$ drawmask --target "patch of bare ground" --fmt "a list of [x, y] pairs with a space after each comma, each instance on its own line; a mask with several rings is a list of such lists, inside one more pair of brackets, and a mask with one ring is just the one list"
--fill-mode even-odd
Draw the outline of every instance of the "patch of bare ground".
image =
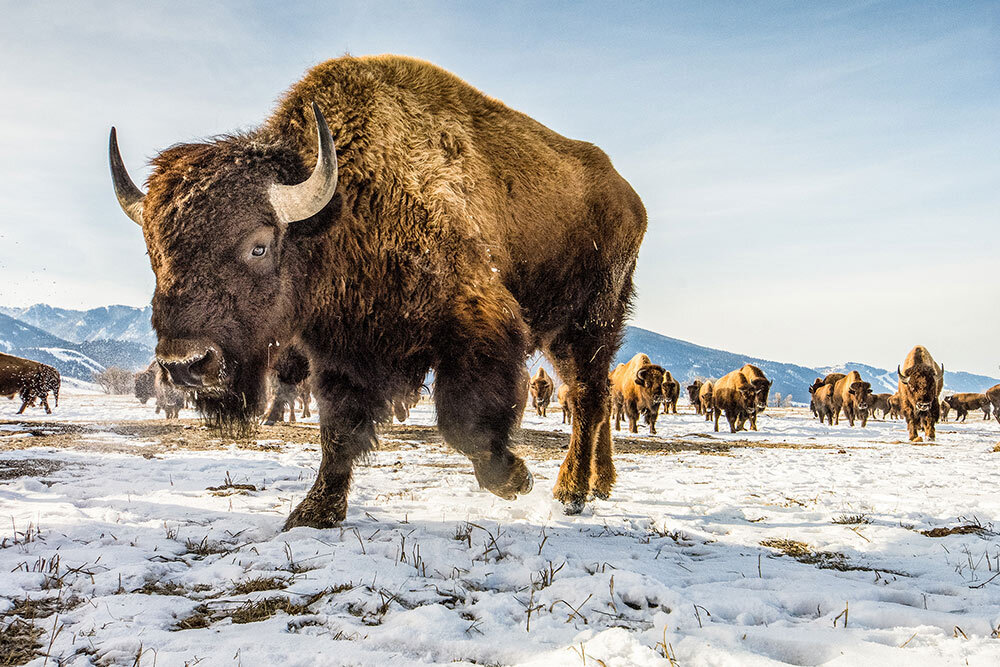
[[24, 459], [20, 460], [0, 460], [0, 481], [4, 481], [14, 479], [21, 477], [29, 477], [40, 478], [48, 475], [64, 467], [64, 462], [47, 459]]
[[805, 543], [795, 540], [780, 538], [764, 539], [760, 544], [765, 547], [773, 549], [804, 564], [814, 565], [821, 569], [832, 569], [840, 571], [867, 571], [907, 577], [907, 574], [892, 570], [857, 565], [850, 562], [846, 555], [838, 552], [813, 550]]
[[[262, 451], [276, 450], [281, 444], [318, 446], [320, 435], [316, 424], [279, 424], [257, 428], [252, 436], [243, 439], [221, 436], [198, 420], [164, 420], [97, 422], [90, 424], [47, 422], [42, 425], [0, 419], [0, 423], [18, 426], [32, 437], [10, 438], [0, 443], [0, 452], [36, 447], [70, 448], [75, 450], [135, 454], [150, 458], [160, 454], [180, 450], [209, 450], [226, 448], [234, 444], [240, 448]], [[691, 452], [723, 455], [738, 448], [836, 450], [834, 446], [814, 443], [768, 442], [745, 440], [725, 440], [694, 433], [670, 439], [638, 437], [616, 438], [614, 444], [617, 454], [669, 454]], [[569, 444], [569, 434], [535, 429], [518, 429], [512, 437], [513, 448], [520, 456], [536, 459], [562, 459]], [[428, 444], [445, 446], [436, 426], [397, 424], [380, 426], [379, 450], [388, 451], [408, 449]]]
[[182, 630], [204, 628], [215, 622], [228, 618], [235, 624], [251, 623], [265, 620], [282, 611], [292, 617], [308, 614], [308, 608], [315, 602], [330, 592], [322, 591], [312, 596], [308, 597], [301, 602], [293, 602], [290, 598], [283, 596], [276, 596], [236, 603], [208, 603], [197, 606], [192, 614], [182, 619], [174, 626], [173, 630]]

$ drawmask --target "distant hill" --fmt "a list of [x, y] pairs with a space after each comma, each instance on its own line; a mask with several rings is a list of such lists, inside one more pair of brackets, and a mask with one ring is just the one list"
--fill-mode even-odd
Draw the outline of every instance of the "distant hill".
[[58, 308], [43, 304], [36, 304], [27, 308], [0, 307], [0, 312], [72, 343], [82, 343], [100, 340], [122, 341], [141, 344], [148, 348], [155, 348], [156, 338], [151, 328], [151, 307], [140, 308], [129, 306], [115, 305], [87, 310], [75, 310]]
[[77, 343], [65, 340], [39, 328], [0, 313], [0, 351], [52, 365], [64, 376], [90, 382], [94, 372], [98, 372], [111, 365], [117, 365], [133, 370], [146, 367], [153, 355], [152, 349], [136, 343], [108, 340], [100, 340]]

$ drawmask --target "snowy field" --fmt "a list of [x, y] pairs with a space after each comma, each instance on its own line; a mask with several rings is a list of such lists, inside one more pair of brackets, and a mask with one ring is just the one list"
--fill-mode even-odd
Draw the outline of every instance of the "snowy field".
[[[659, 420], [657, 437], [621, 435], [614, 499], [592, 503], [581, 516], [565, 517], [550, 493], [563, 452], [557, 448], [522, 448], [537, 481], [530, 495], [509, 503], [478, 489], [468, 463], [416, 428], [390, 427], [382, 448], [357, 470], [347, 521], [340, 529], [280, 531], [283, 520], [312, 484], [318, 460], [316, 419], [295, 429], [302, 438], [274, 438], [263, 428], [252, 442], [188, 448], [185, 434], [206, 436], [189, 410], [168, 434], [133, 426], [142, 419], [165, 429], [167, 422], [134, 400], [78, 391], [65, 393], [55, 414], [16, 416], [17, 403], [0, 400], [0, 584], [0, 623], [35, 651], [34, 665], [369, 665], [454, 664], [479, 665], [1000, 665], [1000, 500], [996, 488], [1000, 424], [971, 415], [966, 424], [942, 423], [936, 444], [906, 444], [904, 422], [871, 421], [866, 429], [820, 426], [803, 409], [771, 410], [760, 418], [760, 433], [718, 434], [689, 408]], [[557, 409], [546, 418], [525, 416], [526, 435], [569, 433]], [[433, 423], [432, 407], [421, 403], [411, 419], [417, 426]]]

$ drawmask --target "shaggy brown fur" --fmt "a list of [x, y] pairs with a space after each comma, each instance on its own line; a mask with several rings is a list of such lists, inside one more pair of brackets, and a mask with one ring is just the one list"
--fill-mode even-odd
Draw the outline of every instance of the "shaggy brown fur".
[[985, 392], [985, 395], [991, 404], [994, 417], [1000, 424], [1000, 384], [993, 386]]
[[[956, 410], [956, 420], [960, 420], [964, 422], [969, 412], [975, 410], [979, 409], [983, 411], [983, 419], [988, 420], [991, 415], [991, 402], [984, 393], [960, 393], [944, 398], [941, 404], [946, 404]], [[942, 420], [946, 419], [946, 413], [942, 418]]]
[[34, 405], [36, 399], [40, 399], [42, 406], [48, 414], [52, 412], [47, 397], [49, 392], [53, 393], [55, 405], [57, 408], [61, 381], [60, 374], [56, 369], [48, 365], [0, 352], [0, 395], [11, 396], [18, 393], [23, 403], [17, 413], [21, 415], [29, 405]]
[[[529, 491], [533, 480], [523, 461], [511, 452], [508, 441], [526, 402], [525, 355], [540, 347], [570, 388], [574, 432], [553, 492], [569, 513], [580, 512], [589, 493], [608, 498], [615, 480], [608, 415], [608, 368], [620, 342], [632, 292], [632, 276], [647, 220], [641, 200], [598, 147], [560, 135], [428, 62], [388, 56], [339, 58], [317, 65], [288, 91], [261, 130], [208, 142], [173, 146], [156, 156], [140, 214], [156, 285], [152, 306], [158, 358], [179, 367], [197, 355], [200, 408], [219, 422], [247, 423], [261, 409], [268, 344], [297, 342], [309, 357], [321, 419], [322, 458], [314, 487], [286, 521], [286, 526], [330, 527], [345, 519], [353, 462], [375, 446], [375, 423], [386, 419], [392, 396], [418, 387], [429, 369], [435, 369], [438, 426], [446, 442], [469, 457], [480, 485], [507, 500]], [[281, 224], [267, 197], [271, 183], [299, 184], [310, 174], [318, 152], [313, 100], [327, 120], [338, 151], [337, 193], [323, 211], [304, 221]]]
[[897, 393], [892, 394], [889, 399], [890, 409], [890, 417], [893, 419], [902, 419], [902, 410], [898, 390]]
[[701, 411], [705, 416], [705, 421], [711, 421], [714, 407], [713, 398], [714, 383], [711, 381], [705, 381], [701, 386], [699, 392], [699, 400], [698, 402], [701, 407]]
[[544, 368], [540, 367], [535, 375], [531, 377], [529, 390], [532, 400], [532, 404], [535, 409], [538, 416], [546, 417], [547, 408], [554, 394], [554, 383], [551, 377], [545, 372]]
[[143, 371], [135, 373], [134, 378], [134, 395], [144, 406], [148, 400], [156, 395], [155, 384], [155, 377], [159, 370], [159, 366], [155, 360]]
[[689, 401], [695, 409], [696, 414], [703, 414], [701, 403], [699, 397], [701, 387], [703, 383], [703, 381], [695, 379], [691, 384], [686, 387], [689, 397]]
[[869, 399], [869, 412], [872, 417], [875, 417], [876, 410], [882, 410], [882, 419], [884, 420], [890, 412], [890, 399], [892, 395], [888, 393], [880, 393], [878, 394], [872, 394]]
[[[755, 396], [755, 401], [753, 406], [748, 415], [750, 423], [751, 429], [757, 431], [757, 415], [765, 410], [767, 406], [769, 392], [772, 382], [767, 379], [765, 374], [756, 366], [749, 364], [745, 364], [740, 370], [740, 372], [754, 388]], [[742, 423], [740, 427], [742, 431]]]
[[669, 371], [665, 371], [663, 382], [663, 413], [666, 414], [668, 413], [677, 414], [677, 404], [680, 394], [680, 383], [672, 375]]
[[309, 380], [310, 368], [308, 359], [295, 345], [289, 345], [282, 348], [274, 362], [270, 379], [273, 395], [264, 424], [269, 425], [284, 421], [284, 414], [287, 407], [289, 414], [289, 423], [296, 423], [295, 402], [297, 398], [301, 398], [304, 404], [302, 418], [309, 417], [308, 403], [310, 399]]
[[165, 370], [158, 369], [154, 376], [154, 386], [156, 401], [156, 413], [163, 409], [166, 419], [174, 419], [178, 417], [180, 410], [185, 406], [185, 393], [172, 384], [167, 376]]
[[562, 423], [567, 424], [572, 424], [572, 408], [570, 403], [569, 386], [565, 384], [561, 384], [557, 393], [557, 398], [562, 410]]
[[832, 427], [835, 416], [839, 416], [839, 409], [835, 407], [835, 384], [823, 384], [813, 392], [813, 401], [817, 416], [821, 423], [825, 422]]
[[901, 412], [907, 423], [910, 441], [918, 442], [922, 441], [918, 430], [922, 429], [926, 438], [933, 441], [935, 437], [935, 426], [939, 418], [940, 410], [939, 396], [943, 386], [943, 369], [937, 365], [924, 346], [915, 346], [907, 356], [902, 367], [897, 369], [898, 377], [898, 390]]
[[615, 421], [615, 431], [620, 430], [622, 416], [628, 419], [630, 432], [638, 433], [638, 418], [643, 414], [652, 434], [656, 433], [655, 425], [660, 405], [664, 402], [663, 387], [664, 369], [660, 366], [652, 363], [647, 355], [638, 352], [627, 364], [619, 364], [610, 375], [611, 389], [612, 414]]
[[835, 383], [833, 394], [834, 423], [838, 424], [841, 410], [852, 428], [856, 419], [861, 421], [861, 426], [865, 427], [867, 423], [869, 406], [868, 399], [871, 394], [871, 387], [870, 383], [862, 381], [860, 375], [857, 371], [851, 371]]
[[755, 410], [757, 397], [757, 388], [746, 378], [741, 369], [730, 372], [714, 383], [713, 395], [714, 415], [714, 429], [717, 433], [719, 429], [719, 419], [724, 411], [732, 433], [742, 429], [746, 421]]

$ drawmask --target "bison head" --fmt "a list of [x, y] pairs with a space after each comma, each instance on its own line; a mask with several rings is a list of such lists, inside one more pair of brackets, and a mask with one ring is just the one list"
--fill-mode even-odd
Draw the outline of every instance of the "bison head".
[[636, 371], [634, 382], [645, 390], [644, 392], [652, 402], [658, 404], [664, 402], [663, 383], [665, 369], [659, 365], [651, 364], [643, 366]]
[[692, 403], [696, 402], [698, 399], [698, 394], [701, 393], [701, 387], [702, 383], [701, 380], [696, 380], [688, 385], [687, 388], [688, 397]]
[[[923, 366], [917, 366], [909, 369], [907, 374], [903, 374], [898, 365], [897, 372], [900, 382], [905, 386], [915, 408], [917, 412], [928, 412], [936, 401], [939, 391], [939, 376], [933, 369]], [[943, 377], [943, 367], [941, 373]]]
[[867, 410], [868, 408], [869, 402], [872, 396], [871, 391], [871, 384], [867, 382], [862, 382], [861, 381], [852, 383], [848, 390], [849, 394], [854, 395], [859, 410]]
[[110, 133], [109, 157], [115, 192], [123, 211], [142, 227], [156, 282], [152, 303], [152, 323], [158, 335], [156, 359], [173, 384], [198, 390], [199, 406], [208, 416], [245, 422], [262, 408], [265, 378], [270, 359], [290, 336], [293, 283], [306, 259], [303, 238], [337, 215], [331, 203], [337, 184], [337, 161], [330, 130], [315, 103], [318, 155], [312, 174], [302, 182], [307, 170], [299, 153], [279, 138], [268, 142], [261, 135], [231, 136], [208, 143], [176, 145], [156, 156], [145, 195], [128, 176], [118, 149], [115, 128]]
[[757, 412], [761, 412], [765, 410], [767, 406], [770, 387], [774, 383], [763, 378], [757, 378], [750, 383], [753, 391], [754, 397], [753, 401], [747, 404], [752, 404]]

